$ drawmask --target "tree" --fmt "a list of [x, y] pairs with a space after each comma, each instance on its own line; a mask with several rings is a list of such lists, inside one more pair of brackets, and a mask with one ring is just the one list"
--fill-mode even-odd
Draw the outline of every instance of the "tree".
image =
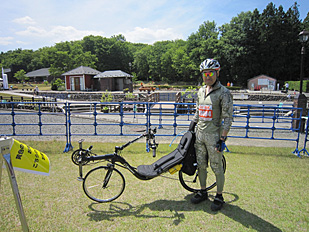
[[218, 42], [218, 38], [219, 34], [218, 29], [215, 22], [213, 22], [207, 21], [200, 25], [198, 30], [196, 33], [192, 33], [189, 37], [187, 41], [188, 45], [187, 44], [188, 53], [192, 62], [196, 64], [196, 69], [198, 69], [198, 65], [202, 62], [201, 61], [206, 59], [207, 58], [215, 58], [218, 54], [217, 46]]
[[140, 50], [135, 52], [134, 57], [133, 68], [135, 71], [138, 79], [141, 80], [149, 80], [149, 70], [148, 57], [150, 52], [151, 46], [148, 45]]
[[26, 72], [22, 69], [18, 71], [14, 74], [14, 77], [19, 81], [23, 83], [24, 83], [24, 82], [29, 80], [29, 77], [26, 76]]
[[55, 79], [57, 80], [52, 81], [51, 85], [51, 89], [53, 90], [57, 90], [61, 87], [64, 86], [64, 82], [59, 78]]
[[248, 79], [248, 66], [246, 65], [248, 56], [247, 55], [248, 50], [245, 43], [246, 39], [246, 34], [245, 30], [250, 24], [250, 20], [252, 16], [252, 12], [241, 12], [237, 17], [233, 17], [229, 24], [224, 24], [220, 29], [221, 34], [218, 52], [220, 63], [221, 64], [220, 79], [223, 83], [227, 83], [229, 81], [238, 84], [243, 85], [247, 82], [244, 80]]
[[102, 71], [109, 70], [115, 70], [117, 69], [129, 72], [130, 68], [129, 63], [133, 63], [133, 54], [129, 48], [128, 44], [125, 39], [123, 35], [114, 36], [111, 38], [106, 38], [99, 36], [94, 36], [86, 36], [82, 41], [82, 45], [84, 52], [90, 52], [90, 54], [96, 56], [97, 59], [95, 63], [94, 63], [98, 70]]

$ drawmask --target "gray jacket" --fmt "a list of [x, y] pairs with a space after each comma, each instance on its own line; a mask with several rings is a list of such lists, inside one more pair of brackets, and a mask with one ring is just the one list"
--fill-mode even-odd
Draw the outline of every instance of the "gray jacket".
[[197, 96], [198, 96], [196, 107], [196, 112], [193, 119], [197, 124], [197, 129], [199, 132], [212, 133], [218, 133], [223, 130], [229, 131], [232, 123], [233, 115], [233, 99], [231, 94], [229, 90], [225, 87], [224, 87], [218, 80], [212, 88], [212, 91], [206, 95], [206, 86], [201, 87], [198, 92]]

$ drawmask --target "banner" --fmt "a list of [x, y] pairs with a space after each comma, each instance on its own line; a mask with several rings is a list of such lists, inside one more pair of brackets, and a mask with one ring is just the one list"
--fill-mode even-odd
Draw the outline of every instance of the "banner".
[[10, 152], [11, 159], [12, 165], [16, 171], [17, 170], [35, 174], [44, 175], [48, 176], [49, 175], [50, 163], [48, 157], [43, 153], [33, 148], [14, 139], [13, 138], [13, 143]]
[[7, 74], [4, 73], [4, 70], [2, 66], [2, 73], [3, 85], [3, 89], [7, 90], [8, 88], [9, 90], [8, 85], [8, 81]]
[[9, 89], [8, 85], [8, 81], [7, 74], [3, 74], [3, 89], [8, 90]]

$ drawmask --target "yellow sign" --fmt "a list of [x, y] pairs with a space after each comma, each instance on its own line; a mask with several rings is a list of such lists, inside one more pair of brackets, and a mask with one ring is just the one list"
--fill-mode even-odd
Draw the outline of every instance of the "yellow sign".
[[11, 148], [10, 153], [12, 165], [16, 171], [17, 170], [36, 174], [49, 176], [50, 163], [48, 157], [43, 153], [33, 148], [14, 139], [13, 144]]

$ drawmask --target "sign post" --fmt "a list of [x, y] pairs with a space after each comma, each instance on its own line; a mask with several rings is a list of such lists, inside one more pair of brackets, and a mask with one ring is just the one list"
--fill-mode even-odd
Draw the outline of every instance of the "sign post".
[[1, 154], [0, 159], [0, 186], [1, 188], [1, 183], [2, 169], [3, 163], [4, 161], [7, 170], [10, 182], [14, 197], [17, 209], [21, 223], [23, 231], [29, 231], [29, 229], [25, 215], [18, 187], [15, 174], [14, 171], [11, 161], [10, 153], [10, 149], [13, 142], [13, 138], [9, 138], [7, 139], [0, 139]]
[[49, 175], [49, 160], [47, 156], [43, 153], [24, 144], [18, 141], [11, 138], [5, 137], [7, 138], [0, 138], [0, 152], [1, 150], [0, 159], [0, 192], [1, 190], [2, 168], [4, 163], [7, 170], [10, 182], [16, 205], [23, 231], [28, 232], [29, 230], [22, 203], [20, 195], [14, 170], [18, 170], [32, 173], [42, 175]]

